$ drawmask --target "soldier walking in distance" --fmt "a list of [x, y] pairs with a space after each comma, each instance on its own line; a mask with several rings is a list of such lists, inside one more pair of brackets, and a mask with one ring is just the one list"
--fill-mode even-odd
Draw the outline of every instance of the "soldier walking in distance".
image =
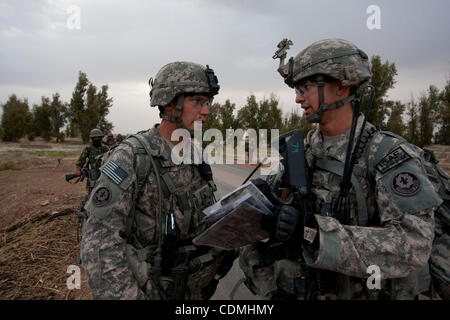
[[219, 91], [218, 81], [212, 69], [192, 62], [173, 62], [162, 67], [154, 79], [149, 81], [151, 88], [150, 94], [151, 106], [158, 106], [162, 122], [153, 128], [130, 136], [108, 154], [103, 161], [100, 177], [86, 205], [87, 219], [84, 225], [81, 247], [81, 260], [86, 272], [92, 295], [96, 299], [209, 299], [215, 291], [219, 279], [227, 273], [236, 257], [235, 252], [194, 245], [191, 240], [205, 229], [202, 210], [214, 203], [215, 186], [211, 169], [206, 163], [198, 165], [184, 163], [175, 164], [172, 159], [172, 149], [179, 141], [172, 139], [172, 133], [180, 127], [193, 132], [195, 121], [205, 124], [213, 98]]
[[100, 173], [99, 168], [100, 161], [99, 160], [99, 156], [108, 151], [108, 148], [102, 144], [102, 140], [104, 135], [100, 129], [95, 128], [91, 130], [89, 136], [91, 140], [91, 145], [85, 147], [82, 152], [76, 164], [77, 175], [79, 176], [82, 174], [87, 174], [87, 193], [89, 194], [93, 187]]
[[85, 214], [83, 208], [100, 174], [99, 167], [101, 163], [101, 155], [110, 149], [102, 144], [102, 140], [104, 135], [100, 129], [94, 128], [90, 132], [91, 145], [87, 146], [83, 149], [77, 162], [76, 163], [77, 176], [83, 175], [87, 178], [86, 187], [86, 192], [85, 196], [79, 205], [77, 213], [78, 219], [77, 238], [79, 242], [79, 234], [81, 229], [83, 218]]
[[[277, 216], [271, 230], [273, 239], [288, 245], [293, 240], [302, 248], [296, 253], [289, 252], [290, 245], [281, 246], [287, 250], [274, 253], [262, 243], [247, 247], [240, 258], [241, 266], [248, 278], [248, 287], [256, 293], [278, 298], [319, 299], [413, 299], [430, 288], [429, 262], [434, 234], [434, 211], [442, 202], [425, 173], [422, 150], [393, 133], [379, 130], [365, 120], [364, 114], [353, 113], [358, 104], [359, 90], [371, 77], [367, 54], [348, 41], [339, 39], [327, 39], [311, 44], [285, 65], [281, 61], [279, 71], [289, 86], [295, 90], [295, 101], [301, 106], [308, 121], [318, 124], [318, 128], [309, 132], [304, 142], [311, 200], [308, 207], [299, 203], [279, 202]], [[278, 174], [268, 178], [267, 182], [273, 190], [267, 196], [278, 198], [278, 192], [274, 186], [279, 185]], [[347, 193], [343, 192], [342, 176], [348, 175], [351, 184]], [[352, 172], [348, 170], [347, 154], [356, 154]], [[373, 285], [367, 285], [368, 270], [375, 273]], [[354, 147], [362, 130], [362, 135], [358, 149], [347, 149], [350, 141]], [[304, 207], [311, 209], [310, 213], [304, 211]], [[380, 281], [377, 286], [376, 275]]]

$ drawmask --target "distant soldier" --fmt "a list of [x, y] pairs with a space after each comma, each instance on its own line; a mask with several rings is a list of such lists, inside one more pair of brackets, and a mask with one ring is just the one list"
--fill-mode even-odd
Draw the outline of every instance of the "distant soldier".
[[91, 145], [84, 148], [76, 164], [77, 175], [81, 176], [82, 173], [87, 174], [88, 181], [87, 182], [87, 193], [89, 194], [93, 187], [95, 182], [98, 178], [100, 173], [98, 167], [99, 163], [98, 159], [100, 155], [108, 151], [108, 147], [102, 145], [102, 139], [104, 135], [100, 129], [94, 128], [96, 129], [92, 129], [90, 133]]
[[77, 238], [79, 238], [79, 232], [81, 228], [84, 214], [83, 209], [84, 205], [90, 194], [94, 186], [95, 182], [98, 178], [100, 174], [99, 167], [101, 161], [100, 156], [110, 149], [102, 144], [102, 139], [104, 135], [100, 129], [94, 128], [96, 129], [92, 129], [90, 133], [91, 145], [84, 148], [76, 164], [77, 174], [79, 176], [83, 175], [87, 178], [86, 189], [86, 193], [84, 198], [79, 205], [77, 213], [78, 217], [78, 231]]

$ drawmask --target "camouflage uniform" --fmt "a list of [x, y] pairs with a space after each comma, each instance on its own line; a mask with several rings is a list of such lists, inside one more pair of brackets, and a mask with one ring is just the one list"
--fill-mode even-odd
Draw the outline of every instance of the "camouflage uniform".
[[90, 179], [88, 179], [87, 184], [87, 190], [90, 191], [94, 185], [95, 181], [99, 176], [100, 172], [99, 171], [99, 164], [97, 160], [96, 161], [97, 156], [101, 155], [109, 150], [106, 146], [102, 145], [100, 147], [96, 147], [92, 145], [85, 147], [82, 151], [78, 160], [76, 163], [76, 170], [80, 171], [85, 168], [89, 171], [89, 175]]
[[[380, 290], [368, 290], [363, 279], [368, 277], [367, 268], [372, 265], [380, 266], [382, 280], [391, 279], [390, 288], [384, 283], [383, 289], [392, 299], [411, 298], [428, 289], [430, 284], [428, 265], [434, 234], [434, 210], [442, 201], [435, 192], [424, 171], [421, 150], [392, 136], [381, 133], [376, 133], [367, 149], [368, 157], [362, 156], [354, 169], [354, 189], [362, 193], [363, 202], [359, 204], [357, 200], [358, 196], [355, 191], [351, 191], [351, 223], [347, 225], [342, 224], [337, 217], [329, 217], [318, 214], [316, 218], [320, 232], [320, 248], [318, 252], [305, 250], [304, 257], [309, 266], [336, 272], [336, 281], [341, 284], [337, 293], [338, 298], [352, 299], [357, 298], [377, 298]], [[317, 130], [309, 133], [305, 144], [310, 146], [306, 152], [308, 164], [313, 171], [312, 190], [317, 199], [316, 212], [320, 212], [322, 208], [338, 195], [341, 177], [327, 170], [326, 161], [332, 160], [344, 165], [349, 133], [334, 137], [328, 144], [320, 132]], [[380, 168], [379, 161], [388, 161], [397, 151], [406, 156], [407, 160], [392, 168], [388, 167]], [[408, 180], [412, 176], [419, 190], [414, 190], [406, 184], [403, 190], [397, 181], [404, 177]], [[384, 157], [376, 162], [376, 152], [382, 152]], [[358, 133], [363, 120], [360, 116], [357, 128]], [[366, 204], [367, 220], [363, 213], [363, 204]], [[366, 128], [370, 131], [370, 123]], [[322, 164], [319, 159], [325, 159]]]
[[[177, 165], [172, 161], [171, 152], [172, 145], [154, 128], [129, 137], [107, 154], [103, 162], [101, 175], [86, 206], [88, 217], [83, 229], [83, 237], [81, 247], [81, 259], [86, 272], [92, 294], [95, 299], [202, 299], [202, 290], [212, 282], [223, 259], [224, 252], [208, 247], [194, 246], [191, 240], [206, 228], [202, 221], [204, 208], [214, 203], [214, 193], [216, 189], [211, 175], [202, 174], [200, 166], [182, 163]], [[153, 92], [152, 103], [162, 106], [169, 104], [176, 95], [190, 92], [184, 82], [183, 90], [171, 96], [166, 86], [162, 86], [166, 91], [159, 103], [154, 102], [155, 96], [161, 96], [159, 91]], [[178, 62], [163, 67], [156, 77], [154, 88], [156, 84], [163, 82], [159, 76], [162, 71], [174, 72], [172, 66], [181, 67]], [[206, 83], [204, 68], [197, 65], [186, 63], [190, 67], [199, 73], [202, 83]], [[165, 245], [170, 242], [166, 231], [172, 229], [171, 217], [174, 217], [175, 229], [172, 247]], [[173, 270], [163, 271], [164, 259], [171, 255]], [[196, 77], [187, 72], [180, 75], [189, 77], [183, 81], [195, 81]], [[196, 92], [202, 93], [209, 91], [207, 86]], [[186, 284], [186, 290], [180, 290], [182, 284]], [[180, 274], [187, 277], [180, 281]]]
[[[431, 253], [434, 235], [434, 211], [442, 201], [428, 179], [424, 168], [423, 151], [417, 147], [408, 143], [402, 138], [388, 132], [376, 130], [373, 125], [367, 122], [364, 132], [363, 150], [354, 168], [351, 181], [353, 186], [350, 192], [350, 221], [344, 224], [344, 217], [331, 214], [332, 203], [339, 194], [350, 131], [334, 137], [326, 137], [317, 129], [308, 133], [305, 143], [307, 165], [312, 175], [311, 191], [315, 197], [314, 209], [320, 246], [303, 245], [303, 257], [298, 260], [279, 260], [275, 264], [257, 271], [264, 277], [270, 280], [257, 286], [261, 282], [256, 273], [251, 271], [258, 263], [256, 246], [247, 247], [240, 259], [241, 267], [248, 278], [247, 283], [256, 293], [270, 295], [280, 292], [294, 297], [299, 294], [296, 284], [306, 282], [306, 298], [319, 299], [335, 298], [340, 299], [413, 299], [420, 293], [429, 290], [430, 280], [428, 261]], [[319, 46], [319, 53], [330, 53], [329, 58], [321, 60], [320, 54], [315, 55], [307, 48], [298, 55], [305, 64], [301, 67], [297, 65], [288, 69], [281, 66], [279, 70], [286, 79], [286, 83], [293, 85], [303, 78], [299, 75], [314, 76], [314, 63], [319, 63], [316, 72], [322, 74], [331, 74], [336, 79], [357, 83], [371, 76], [367, 67], [361, 67], [361, 58], [355, 58], [354, 54], [365, 56], [346, 42], [339, 40], [323, 40], [308, 47]], [[368, 267], [374, 265], [380, 268], [381, 290], [367, 288], [366, 280], [369, 276]], [[309, 116], [309, 122], [318, 122], [322, 113], [340, 105], [325, 105], [321, 99], [319, 112]], [[341, 63], [340, 68], [357, 65], [348, 72], [328, 72], [322, 62], [332, 65], [331, 69], [336, 68], [334, 63]], [[356, 126], [355, 143], [361, 129], [364, 116], [360, 115]], [[341, 57], [350, 54], [351, 61], [333, 58], [333, 53]], [[283, 277], [290, 280], [282, 281]]]

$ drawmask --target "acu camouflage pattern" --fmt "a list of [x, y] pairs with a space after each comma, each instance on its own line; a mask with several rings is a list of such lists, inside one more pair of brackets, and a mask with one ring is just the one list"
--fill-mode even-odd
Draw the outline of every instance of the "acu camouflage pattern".
[[[337, 285], [336, 299], [379, 299], [381, 293], [389, 295], [390, 299], [413, 299], [416, 295], [429, 289], [430, 281], [428, 262], [431, 253], [434, 234], [434, 210], [442, 201], [434, 190], [425, 173], [421, 149], [379, 131], [376, 131], [354, 169], [353, 173], [360, 184], [363, 192], [369, 218], [366, 226], [359, 225], [358, 207], [354, 187], [350, 192], [351, 212], [351, 225], [344, 225], [341, 221], [342, 217], [334, 217], [327, 215], [326, 204], [338, 195], [341, 176], [314, 166], [316, 159], [335, 160], [344, 164], [349, 131], [339, 136], [328, 139], [323, 137], [319, 130], [309, 132], [305, 142], [308, 166], [313, 168], [312, 191], [317, 198], [316, 213], [315, 217], [319, 227], [320, 247], [317, 252], [305, 246], [303, 254], [306, 263], [315, 270], [319, 269], [332, 271]], [[420, 179], [421, 190], [412, 197], [401, 197], [392, 191], [392, 179], [400, 172], [412, 172]], [[379, 160], [400, 146], [412, 157], [383, 174], [375, 170], [377, 156]], [[371, 265], [380, 266], [382, 290], [367, 290], [366, 279], [370, 276], [366, 269]], [[363, 116], [359, 116], [355, 138], [359, 135]], [[368, 123], [365, 130], [370, 130], [374, 126]], [[296, 268], [290, 268], [290, 273], [294, 274]], [[241, 257], [242, 262], [248, 258]]]
[[[376, 265], [380, 267], [382, 280], [390, 279], [390, 289], [386, 283], [382, 283], [383, 288], [390, 294], [392, 299], [412, 299], [419, 293], [429, 289], [428, 265], [434, 234], [434, 209], [442, 202], [425, 174], [422, 150], [401, 140], [381, 132], [376, 132], [359, 161], [355, 166], [354, 173], [362, 188], [366, 202], [369, 218], [367, 226], [358, 226], [358, 214], [354, 187], [351, 193], [351, 225], [343, 225], [338, 217], [316, 215], [320, 233], [320, 249], [315, 254], [305, 251], [304, 257], [311, 267], [335, 271], [339, 282], [345, 281], [350, 284], [356, 280], [350, 277], [367, 278], [367, 266]], [[307, 159], [309, 166], [313, 166], [314, 158], [334, 159], [344, 164], [349, 131], [327, 142], [319, 131], [315, 130], [308, 135], [306, 142], [310, 147], [307, 151]], [[313, 191], [319, 202], [330, 203], [331, 199], [337, 197], [339, 190], [340, 177], [328, 171], [314, 168], [313, 177]], [[400, 196], [393, 192], [392, 181], [401, 172], [413, 173], [419, 179], [421, 190], [411, 197]], [[411, 157], [383, 174], [374, 169], [378, 161], [399, 146]], [[361, 291], [351, 289], [346, 292], [338, 292], [338, 298], [373, 298], [377, 290], [367, 290], [366, 286], [357, 286]], [[355, 139], [358, 135], [364, 116], [359, 116]], [[374, 127], [368, 123], [365, 130]]]
[[177, 95], [187, 93], [217, 94], [211, 92], [205, 71], [205, 67], [199, 64], [190, 62], [174, 62], [166, 65], [160, 69], [155, 78], [153, 83], [151, 83], [152, 88], [150, 92], [151, 106], [159, 106], [163, 107], [171, 103], [171, 102]]
[[240, 249], [239, 261], [239, 265], [245, 276], [245, 280], [244, 282], [247, 287], [253, 294], [265, 297], [270, 297], [278, 293], [286, 294], [295, 296], [296, 294], [294, 287], [294, 279], [301, 277], [301, 265], [295, 261], [286, 259], [275, 261], [272, 265], [264, 267], [260, 267], [260, 258], [256, 245], [249, 245]]
[[326, 39], [315, 42], [298, 54], [293, 61], [293, 72], [292, 77], [287, 83], [292, 87], [298, 82], [313, 75], [326, 75], [341, 81], [343, 86], [358, 86], [370, 79], [371, 75], [367, 55], [350, 42], [342, 39]]
[[[81, 245], [81, 259], [87, 275], [92, 294], [95, 299], [161, 299], [157, 286], [149, 276], [148, 271], [153, 262], [158, 238], [164, 226], [158, 224], [157, 217], [159, 198], [156, 176], [152, 169], [142, 188], [137, 194], [137, 174], [135, 167], [150, 163], [148, 157], [137, 158], [138, 163], [134, 166], [133, 148], [125, 141], [111, 151], [103, 162], [103, 167], [108, 161], [113, 161], [129, 175], [118, 185], [102, 173], [92, 194], [101, 188], [107, 188], [111, 194], [111, 200], [101, 206], [96, 206], [91, 197], [86, 206], [88, 217], [83, 229], [83, 237]], [[196, 165], [175, 165], [171, 159], [171, 148], [155, 128], [140, 134], [148, 141], [155, 152], [154, 158], [168, 173], [175, 186], [174, 194], [194, 191], [207, 183], [202, 178]], [[163, 215], [167, 214], [171, 205], [173, 205], [177, 230], [178, 240], [190, 240], [206, 228], [201, 221], [203, 217], [201, 210], [213, 202], [212, 191], [210, 197], [192, 212], [189, 231], [181, 237], [180, 227], [184, 224], [185, 216], [172, 192], [169, 197], [163, 196], [162, 209]], [[215, 256], [211, 262], [200, 265], [190, 265], [185, 299], [200, 299], [200, 291], [212, 280], [221, 261], [221, 257]], [[135, 208], [132, 230], [127, 242], [125, 234], [134, 202]], [[173, 277], [161, 277], [161, 285], [165, 290], [173, 281]], [[177, 253], [177, 259], [186, 258], [186, 254]], [[137, 200], [132, 199], [136, 195]]]

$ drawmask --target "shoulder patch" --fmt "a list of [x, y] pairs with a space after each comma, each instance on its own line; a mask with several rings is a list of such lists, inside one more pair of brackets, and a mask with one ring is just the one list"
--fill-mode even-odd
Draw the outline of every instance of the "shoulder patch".
[[111, 199], [111, 191], [106, 187], [100, 187], [95, 193], [93, 197], [93, 201], [96, 206], [103, 206], [107, 204]]
[[376, 168], [379, 172], [383, 174], [402, 163], [412, 158], [402, 147], [398, 147], [383, 158], [380, 160], [376, 166]]
[[392, 178], [392, 190], [397, 194], [401, 196], [412, 196], [416, 194], [420, 189], [421, 183], [417, 176], [409, 172], [401, 172], [397, 174]]
[[107, 176], [115, 183], [119, 186], [121, 182], [128, 177], [128, 176], [127, 172], [117, 165], [114, 161], [111, 160], [103, 167], [102, 172], [103, 173]]

